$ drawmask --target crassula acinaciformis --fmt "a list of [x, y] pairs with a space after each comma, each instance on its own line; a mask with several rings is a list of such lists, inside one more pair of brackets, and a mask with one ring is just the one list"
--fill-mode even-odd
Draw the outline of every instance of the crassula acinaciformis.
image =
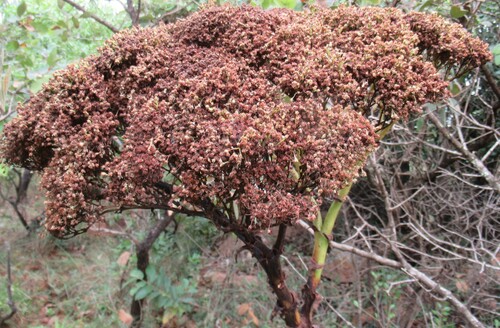
[[277, 9], [266, 11], [248, 6], [238, 7], [207, 7], [176, 24], [120, 32], [107, 42], [99, 53], [56, 73], [40, 92], [19, 108], [19, 116], [6, 126], [1, 148], [7, 162], [42, 172], [42, 186], [46, 191], [46, 228], [56, 236], [72, 235], [85, 229], [111, 208], [159, 208], [188, 213], [200, 213], [212, 220], [216, 212], [227, 219], [224, 229], [253, 233], [278, 225], [290, 225], [300, 218], [315, 219], [322, 198], [333, 197], [356, 178], [368, 155], [377, 146], [377, 134], [397, 120], [418, 112], [424, 103], [438, 101], [448, 95], [446, 78], [437, 70], [443, 68], [446, 74], [460, 74], [489, 60], [488, 46], [471, 36], [459, 26], [432, 15], [403, 12], [397, 9], [341, 7], [333, 10], [314, 8], [306, 13]]
[[[300, 12], [278, 9], [266, 11], [250, 7], [211, 7], [173, 25], [124, 31], [110, 39], [98, 54], [58, 72], [40, 93], [19, 109], [19, 116], [6, 127], [2, 149], [7, 161], [43, 172], [42, 186], [46, 189], [47, 229], [57, 235], [70, 232], [81, 222], [94, 222], [105, 205], [154, 207], [158, 204], [175, 208], [173, 201], [180, 199], [193, 203], [208, 197], [222, 203], [238, 202], [241, 219], [250, 229], [262, 229], [282, 222], [293, 223], [298, 217], [313, 217], [317, 204], [310, 199], [333, 194], [355, 177], [366, 156], [376, 145], [374, 130], [399, 117], [405, 118], [427, 101], [435, 101], [446, 94], [446, 84], [423, 52], [431, 54], [429, 59], [476, 65], [488, 59], [487, 46], [467, 35], [464, 30], [437, 17], [421, 14], [405, 14], [396, 9], [354, 8]], [[175, 180], [174, 197], [154, 185], [168, 175]], [[300, 165], [294, 173], [294, 163]]]

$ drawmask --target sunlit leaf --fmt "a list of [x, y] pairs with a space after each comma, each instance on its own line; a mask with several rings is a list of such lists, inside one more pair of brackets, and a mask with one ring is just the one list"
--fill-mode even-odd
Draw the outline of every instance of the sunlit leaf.
[[17, 8], [17, 15], [20, 17], [26, 12], [27, 8], [27, 6], [25, 2], [23, 1]]
[[79, 28], [80, 26], [79, 20], [75, 17], [72, 17], [72, 21], [73, 25], [75, 28]]
[[47, 58], [47, 64], [51, 67], [55, 66], [55, 65], [59, 59], [58, 60], [57, 54], [57, 50], [55, 47], [50, 53]]
[[52, 75], [51, 74], [47, 74], [33, 81], [30, 85], [30, 90], [32, 93], [36, 93], [42, 89], [43, 84], [47, 83]]
[[262, 8], [266, 9], [270, 7], [273, 3], [273, 0], [263, 0], [261, 6], [262, 4]]
[[28, 56], [24, 56], [19, 60], [21, 61], [19, 61], [22, 66], [27, 67], [32, 67], [34, 64], [30, 57]]
[[10, 168], [10, 167], [4, 164], [0, 163], [0, 177], [6, 177], [8, 175]]
[[57, 23], [58, 26], [62, 28], [68, 28], [68, 26], [65, 21], [61, 20], [58, 20]]
[[450, 90], [451, 92], [454, 96], [460, 93], [461, 90], [460, 87], [457, 83], [451, 83], [450, 86]]
[[37, 32], [41, 33], [45, 33], [49, 31], [49, 26], [40, 21], [33, 21], [32, 25], [35, 29]]
[[462, 9], [460, 6], [452, 6], [450, 10], [450, 14], [453, 18], [457, 19], [462, 17], [466, 15], [467, 13], [467, 11]]
[[494, 64], [496, 65], [500, 65], [500, 44], [496, 44], [493, 48], [492, 51], [493, 56], [494, 54]]
[[18, 49], [19, 47], [20, 46], [18, 41], [16, 40], [11, 40], [13, 41], [9, 41], [6, 45], [6, 49], [9, 51], [14, 51]]
[[67, 30], [65, 31], [61, 34], [61, 40], [65, 42], [68, 41], [69, 37], [69, 33]]
[[276, 0], [277, 5], [280, 7], [292, 9], [295, 8], [296, 4], [296, 1], [294, 0]]

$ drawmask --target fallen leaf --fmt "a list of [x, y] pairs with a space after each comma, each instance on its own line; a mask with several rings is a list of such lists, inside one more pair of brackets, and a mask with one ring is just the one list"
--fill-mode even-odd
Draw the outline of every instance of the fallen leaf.
[[[251, 306], [252, 305], [248, 303], [244, 303], [240, 305], [239, 305], [237, 309], [237, 311], [238, 315], [242, 316], [246, 314], [246, 316], [249, 320], [253, 322], [254, 325], [258, 327], [259, 325], [259, 320], [256, 316]], [[247, 321], [248, 320], [245, 320], [245, 324]]]
[[162, 318], [162, 325], [164, 326], [168, 324], [170, 322], [176, 317], [175, 314], [167, 311], [168, 312], [165, 312]]
[[119, 257], [117, 261], [118, 265], [123, 266], [125, 266], [128, 262], [131, 255], [131, 253], [127, 251], [124, 251]]
[[120, 309], [118, 314], [119, 318], [119, 320], [123, 322], [124, 324], [129, 325], [133, 322], [133, 317], [127, 312], [122, 309]]
[[457, 280], [455, 284], [457, 289], [461, 292], [463, 293], [467, 293], [469, 290], [470, 289], [466, 281], [462, 280]]
[[258, 327], [259, 325], [259, 321], [255, 314], [254, 313], [252, 308], [251, 307], [248, 311], [247, 316], [251, 319], [254, 324], [254, 325]]
[[248, 311], [250, 308], [250, 304], [248, 303], [244, 303], [240, 305], [239, 305], [237, 309], [237, 314], [241, 316], [248, 312]]

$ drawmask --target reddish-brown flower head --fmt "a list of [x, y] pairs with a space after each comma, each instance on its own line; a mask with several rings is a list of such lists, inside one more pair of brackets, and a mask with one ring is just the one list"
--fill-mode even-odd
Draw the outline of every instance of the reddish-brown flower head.
[[[73, 232], [81, 222], [91, 224], [108, 205], [153, 207], [180, 206], [188, 203], [191, 209], [208, 200], [249, 229], [260, 229], [281, 223], [291, 224], [299, 218], [314, 218], [321, 197], [334, 194], [356, 177], [368, 154], [376, 145], [375, 130], [417, 111], [424, 102], [437, 100], [446, 95], [446, 84], [432, 64], [435, 56], [450, 65], [464, 61], [475, 66], [487, 60], [483, 44], [466, 34], [440, 28], [441, 39], [433, 43], [431, 24], [446, 24], [436, 17], [406, 15], [396, 9], [350, 8], [297, 12], [281, 9], [266, 11], [247, 6], [238, 7], [208, 7], [173, 25], [124, 31], [114, 36], [96, 55], [55, 74], [49, 83], [25, 105], [20, 107], [18, 117], [6, 126], [2, 144], [3, 154], [9, 162], [42, 172], [42, 185], [46, 191], [47, 229], [58, 236]], [[454, 52], [465, 44], [470, 52], [462, 58]], [[157, 186], [160, 181], [172, 184], [171, 193]], [[477, 45], [478, 51], [470, 50], [470, 45]], [[450, 54], [445, 59], [440, 50]]]

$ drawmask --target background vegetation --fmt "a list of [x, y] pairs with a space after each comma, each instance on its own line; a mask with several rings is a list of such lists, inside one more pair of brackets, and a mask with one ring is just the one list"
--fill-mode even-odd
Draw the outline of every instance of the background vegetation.
[[[165, 221], [166, 213], [142, 211], [111, 215], [88, 234], [66, 241], [54, 240], [38, 228], [43, 221], [43, 198], [34, 174], [0, 164], [0, 242], [0, 277], [7, 283], [7, 249], [10, 247], [12, 294], [2, 285], [0, 289], [0, 317], [11, 313], [10, 298], [18, 312], [3, 324], [13, 327], [114, 327], [130, 325], [130, 304], [135, 300], [146, 300], [147, 309], [143, 327], [282, 327], [280, 320], [270, 321], [273, 299], [264, 276], [246, 251], [239, 252], [241, 246], [233, 236], [221, 236], [206, 220], [177, 217], [175, 221]], [[498, 304], [500, 271], [499, 234], [499, 204], [498, 175], [500, 89], [498, 85], [500, 58], [498, 20], [500, 1], [388, 1], [364, 0], [324, 2], [320, 5], [397, 6], [402, 9], [435, 12], [458, 22], [491, 45], [494, 61], [470, 74], [456, 79], [450, 86], [453, 97], [443, 104], [426, 106], [424, 116], [396, 126], [366, 166], [367, 177], [355, 184], [334, 231], [336, 242], [388, 258], [395, 248], [413, 265], [448, 289], [487, 326], [500, 327]], [[92, 53], [115, 32], [133, 25], [150, 25], [177, 20], [198, 8], [199, 2], [138, 1], [43, 1], [4, 1], [0, 6], [0, 127], [15, 115], [16, 103], [27, 101], [56, 70]], [[417, 283], [405, 273], [373, 259], [331, 248], [320, 292], [324, 299], [318, 310], [317, 320], [325, 327], [456, 327], [464, 324], [459, 312], [447, 301]], [[312, 243], [310, 236], [299, 228], [289, 236], [286, 263], [287, 274], [298, 287], [303, 283]], [[148, 281], [143, 281], [142, 271], [136, 269], [138, 245], [163, 221], [164, 225], [149, 253]], [[252, 1], [257, 6], [303, 9], [303, 3], [286, 0]], [[394, 228], [397, 232], [395, 240], [388, 240], [385, 233]]]

